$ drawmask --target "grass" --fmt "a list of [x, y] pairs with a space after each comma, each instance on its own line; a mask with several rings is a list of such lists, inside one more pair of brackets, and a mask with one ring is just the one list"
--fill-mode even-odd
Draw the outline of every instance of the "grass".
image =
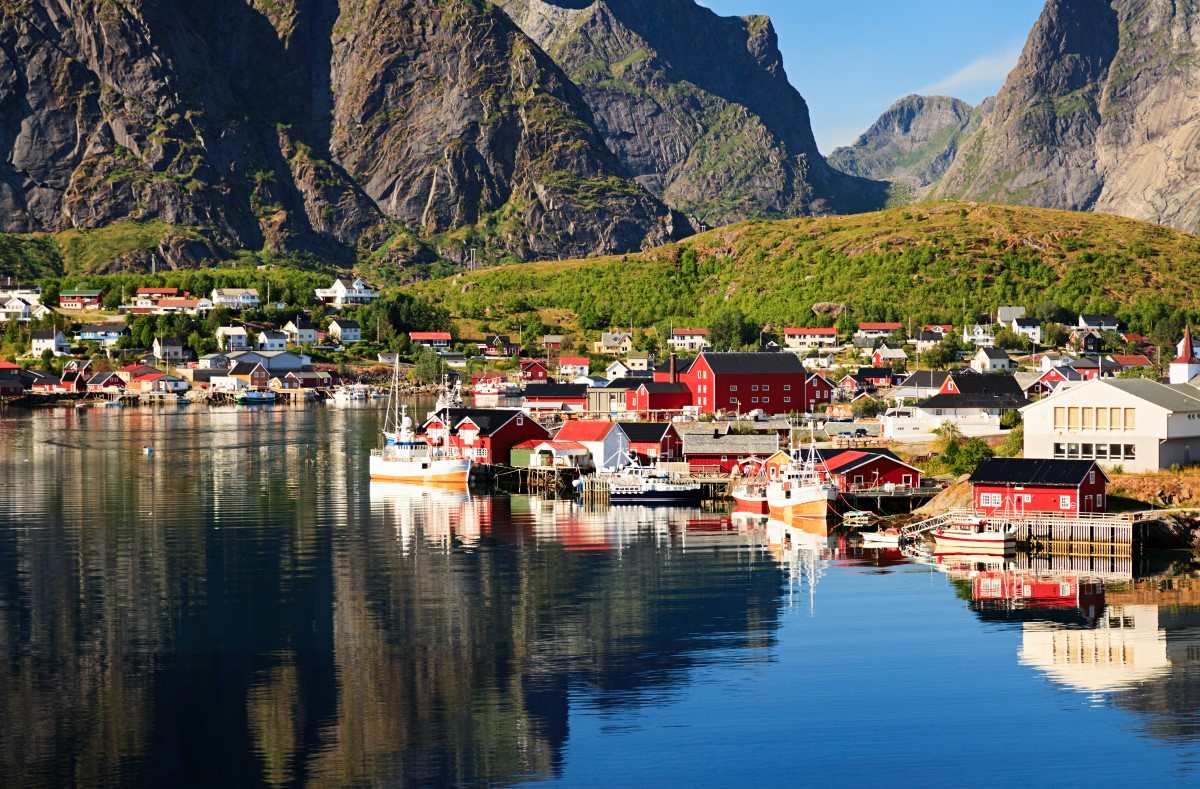
[[1034, 305], [1049, 301], [1072, 311], [1112, 311], [1142, 331], [1155, 317], [1178, 311], [1200, 317], [1200, 295], [1191, 284], [1200, 261], [1200, 238], [1145, 223], [1109, 216], [1022, 207], [958, 203], [937, 203], [849, 216], [746, 222], [701, 234], [680, 243], [634, 255], [504, 266], [418, 284], [415, 290], [446, 306], [455, 317], [501, 319], [528, 309], [559, 309], [577, 317], [585, 310], [624, 325], [650, 326], [663, 321], [708, 321], [734, 306], [755, 322], [777, 326], [814, 322], [812, 305], [820, 301], [846, 304], [852, 320], [898, 320], [960, 322], [966, 313], [986, 312], [1002, 304]]
[[168, 234], [186, 235], [194, 231], [160, 221], [146, 222], [123, 221], [100, 228], [83, 230], [75, 229], [55, 234], [54, 241], [60, 251], [63, 263], [64, 272], [68, 274], [88, 274], [102, 272], [114, 261], [129, 253], [155, 250]]

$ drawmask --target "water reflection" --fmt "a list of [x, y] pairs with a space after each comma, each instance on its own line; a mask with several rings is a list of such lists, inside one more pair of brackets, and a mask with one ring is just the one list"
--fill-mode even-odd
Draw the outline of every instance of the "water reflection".
[[[1102, 695], [1164, 740], [1199, 742], [1200, 591], [1177, 568], [1111, 567], [1049, 567], [1036, 558], [953, 560], [933, 584], [911, 585], [922, 571], [896, 550], [865, 550], [842, 537], [816, 538], [774, 522], [761, 526], [705, 510], [625, 507], [595, 512], [569, 502], [368, 483], [364, 459], [379, 429], [374, 409], [314, 409], [62, 411], [19, 418], [0, 415], [0, 649], [0, 783], [6, 786], [225, 785], [300, 786], [490, 784], [565, 777], [573, 742], [604, 751], [579, 722], [599, 715], [612, 730], [635, 731], [644, 717], [691, 697], [718, 676], [758, 682], [777, 668], [785, 678], [768, 693], [786, 693], [804, 678], [842, 677], [844, 705], [864, 716], [889, 716], [840, 672], [871, 672], [912, 645], [838, 638], [855, 627], [884, 632], [916, 607], [963, 599], [944, 637], [953, 641], [978, 621], [1005, 637], [987, 645], [1060, 693]], [[980, 597], [988, 578], [1001, 578], [1001, 592], [1033, 578], [1054, 579], [1062, 594], [1022, 594], [1020, 606]], [[894, 595], [895, 604], [860, 614], [867, 622], [838, 619], [862, 595]], [[800, 697], [782, 727], [810, 723], [813, 712]], [[817, 636], [821, 667], [794, 671]], [[658, 732], [646, 726], [645, 748], [653, 752]], [[893, 688], [901, 715], [908, 686]], [[735, 700], [724, 711], [756, 715]], [[1101, 600], [1085, 584], [1103, 580]]]

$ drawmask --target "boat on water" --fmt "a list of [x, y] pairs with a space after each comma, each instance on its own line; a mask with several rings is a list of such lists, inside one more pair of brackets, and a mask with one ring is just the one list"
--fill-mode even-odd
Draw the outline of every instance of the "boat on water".
[[[699, 505], [703, 497], [703, 488], [698, 482], [677, 478], [661, 467], [639, 465], [630, 458], [630, 464], [620, 469], [599, 474], [596, 479], [607, 483], [609, 505], [685, 506]], [[576, 489], [582, 493], [585, 481], [580, 479], [574, 482]]]
[[887, 547], [892, 548], [899, 547], [901, 536], [900, 530], [893, 527], [886, 529], [870, 532], [859, 532], [865, 547]]
[[793, 459], [781, 468], [778, 476], [767, 483], [766, 492], [768, 511], [772, 519], [809, 529], [824, 529], [834, 512], [834, 506], [839, 494], [836, 484], [822, 476], [815, 449], [810, 449], [806, 456]]
[[238, 393], [236, 397], [236, 403], [240, 405], [258, 405], [271, 404], [275, 402], [276, 396], [275, 392], [268, 390], [263, 390], [247, 389]]
[[402, 403], [399, 388], [399, 365], [394, 369], [382, 434], [384, 447], [372, 451], [369, 463], [371, 481], [408, 483], [426, 485], [466, 486], [469, 481], [472, 462], [448, 446], [433, 446], [422, 437], [417, 437], [412, 418], [407, 415], [407, 405]]
[[962, 520], [933, 530], [936, 554], [955, 553], [993, 555], [1004, 555], [1015, 551], [1016, 543], [1015, 528], [999, 526], [988, 522], [986, 518], [977, 517]]
[[767, 481], [760, 477], [746, 478], [733, 487], [731, 494], [735, 502], [735, 511], [755, 515], [768, 515], [769, 509], [767, 490]]
[[369, 399], [370, 389], [366, 384], [347, 384], [335, 388], [330, 402], [340, 405], [358, 402], [365, 402]]

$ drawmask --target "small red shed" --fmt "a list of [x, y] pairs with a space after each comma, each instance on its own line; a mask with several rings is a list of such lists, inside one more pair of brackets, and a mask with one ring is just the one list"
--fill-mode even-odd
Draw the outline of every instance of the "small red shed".
[[986, 513], [1003, 512], [1041, 512], [1065, 514], [1104, 513], [1107, 506], [1106, 489], [1109, 479], [1094, 460], [1039, 459], [1006, 459], [995, 458], [982, 461], [971, 476], [973, 502], [977, 511]]
[[673, 424], [666, 422], [619, 422], [619, 426], [629, 439], [630, 451], [642, 463], [654, 463], [658, 461], [674, 461], [683, 457], [682, 441]]

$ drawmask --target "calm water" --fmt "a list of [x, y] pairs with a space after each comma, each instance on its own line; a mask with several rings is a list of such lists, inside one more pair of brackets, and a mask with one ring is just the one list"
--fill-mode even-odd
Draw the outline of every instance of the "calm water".
[[[376, 410], [306, 409], [0, 413], [0, 700], [0, 784], [7, 787], [110, 786], [398, 786], [547, 784], [568, 786], [1023, 785], [1200, 785], [1200, 607], [1200, 584], [1181, 577], [1134, 581], [1128, 568], [1112, 568], [1105, 609], [987, 611], [972, 603], [967, 575], [830, 543], [815, 550], [784, 550], [716, 513], [630, 509], [599, 513], [524, 497], [464, 497], [368, 484], [365, 451], [375, 443]], [[1191, 569], [1158, 563], [1133, 572], [1160, 576]]]

